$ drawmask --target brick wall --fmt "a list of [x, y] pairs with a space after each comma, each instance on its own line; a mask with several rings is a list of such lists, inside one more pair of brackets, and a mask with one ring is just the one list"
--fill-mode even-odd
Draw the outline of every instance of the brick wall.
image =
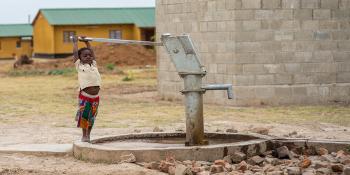
[[[350, 0], [156, 0], [157, 38], [163, 33], [181, 34], [186, 33], [190, 34], [200, 54], [201, 59], [208, 72], [204, 79], [204, 83], [233, 83], [235, 99], [230, 101], [226, 97], [226, 91], [208, 91], [204, 96], [205, 103], [213, 103], [235, 105], [251, 105], [268, 104], [272, 105], [295, 104], [325, 104], [331, 102], [350, 102]], [[183, 86], [183, 82], [179, 77], [170, 59], [163, 48], [158, 48], [158, 90], [160, 95], [166, 99], [183, 98], [179, 92]]]

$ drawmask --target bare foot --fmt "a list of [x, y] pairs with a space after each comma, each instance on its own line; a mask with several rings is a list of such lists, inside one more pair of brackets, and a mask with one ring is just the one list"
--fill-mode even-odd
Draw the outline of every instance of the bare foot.
[[81, 142], [89, 142], [91, 140], [87, 137], [82, 137], [81, 140]]

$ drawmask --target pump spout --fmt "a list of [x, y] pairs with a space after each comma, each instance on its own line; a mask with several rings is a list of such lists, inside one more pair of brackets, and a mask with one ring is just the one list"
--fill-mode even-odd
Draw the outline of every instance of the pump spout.
[[202, 88], [202, 89], [207, 90], [227, 90], [228, 98], [229, 99], [233, 99], [233, 95], [232, 84], [211, 84], [207, 85], [203, 87]]

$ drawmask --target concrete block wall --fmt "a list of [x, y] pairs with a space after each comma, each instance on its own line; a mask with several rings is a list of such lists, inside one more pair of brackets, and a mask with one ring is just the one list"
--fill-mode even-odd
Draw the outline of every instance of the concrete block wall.
[[[208, 72], [204, 79], [204, 83], [233, 83], [235, 100], [226, 100], [226, 91], [208, 91], [204, 96], [205, 102], [212, 103], [234, 105], [257, 105], [264, 104], [273, 105], [296, 104], [325, 104], [335, 102], [350, 102], [350, 0], [156, 0], [156, 31], [158, 40], [162, 33], [180, 34], [185, 33], [190, 34], [200, 54], [201, 59]], [[166, 99], [182, 99], [182, 95], [178, 92], [183, 88], [183, 82], [178, 75], [174, 66], [163, 48], [159, 48], [157, 53], [158, 59], [158, 90], [160, 95]]]

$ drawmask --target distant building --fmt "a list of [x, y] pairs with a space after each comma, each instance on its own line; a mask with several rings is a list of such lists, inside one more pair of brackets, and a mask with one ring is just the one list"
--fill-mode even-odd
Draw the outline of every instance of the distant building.
[[[150, 40], [153, 38], [155, 31], [155, 8], [76, 8], [74, 9], [41, 9], [37, 14], [32, 24], [34, 33], [34, 57], [39, 58], [60, 58], [68, 56], [72, 54], [72, 44], [70, 38], [71, 35], [83, 35], [91, 37], [121, 39], [144, 40]], [[100, 43], [93, 43], [94, 46]]]
[[32, 34], [33, 30], [31, 25], [29, 24], [1, 24], [0, 27], [0, 59], [13, 59], [15, 55], [19, 57], [24, 54], [30, 57], [32, 54]]

